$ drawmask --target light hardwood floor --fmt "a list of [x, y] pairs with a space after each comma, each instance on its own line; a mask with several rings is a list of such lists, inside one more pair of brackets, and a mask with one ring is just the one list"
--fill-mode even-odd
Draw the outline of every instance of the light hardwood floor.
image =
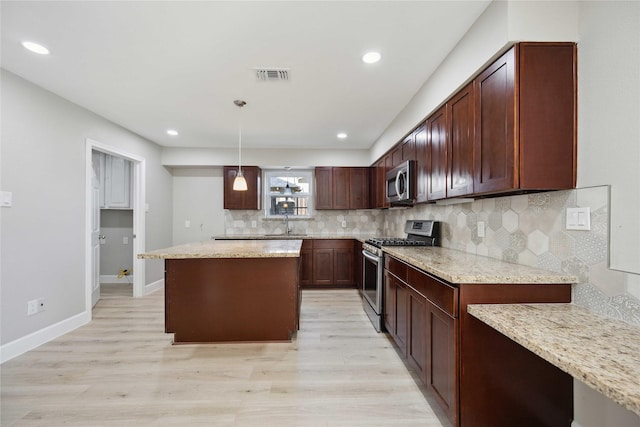
[[252, 426], [450, 426], [439, 410], [417, 385], [385, 334], [377, 334], [362, 311], [360, 298], [355, 290], [311, 290], [303, 292], [301, 328], [293, 343], [244, 344], [171, 345], [171, 335], [163, 333], [163, 291], [138, 299], [131, 298], [121, 287], [109, 285], [94, 310], [94, 320], [89, 324], [1, 365], [1, 426], [101, 426], [105, 425]]

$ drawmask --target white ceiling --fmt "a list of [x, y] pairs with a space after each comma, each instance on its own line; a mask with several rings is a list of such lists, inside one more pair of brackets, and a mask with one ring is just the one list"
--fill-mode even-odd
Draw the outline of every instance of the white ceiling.
[[[368, 149], [402, 109], [491, 1], [292, 1], [127, 2], [57, 1], [35, 2], [1, 1], [1, 63], [2, 67], [165, 147], [236, 147], [239, 113], [243, 123], [243, 147]], [[253, 67], [290, 68], [290, 82], [258, 82], [253, 74]], [[37, 41], [52, 50], [49, 56], [39, 56], [25, 50], [20, 43], [25, 40]], [[364, 64], [359, 57], [370, 48], [382, 52], [382, 61], [373, 65]], [[240, 112], [232, 100], [240, 98], [248, 103]], [[179, 137], [170, 137], [164, 132], [171, 127], [180, 131]], [[337, 140], [337, 132], [348, 132], [347, 140]]]

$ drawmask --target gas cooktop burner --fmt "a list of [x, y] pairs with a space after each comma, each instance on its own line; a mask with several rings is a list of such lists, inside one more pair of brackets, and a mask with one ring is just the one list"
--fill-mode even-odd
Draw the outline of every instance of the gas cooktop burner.
[[380, 249], [383, 246], [440, 246], [440, 222], [431, 220], [408, 220], [405, 225], [406, 238], [390, 237], [377, 237], [369, 239], [365, 242]]
[[368, 243], [379, 246], [426, 246], [428, 242], [418, 240], [414, 240], [398, 238], [390, 238], [384, 237], [382, 238], [372, 238], [367, 240], [367, 244]]

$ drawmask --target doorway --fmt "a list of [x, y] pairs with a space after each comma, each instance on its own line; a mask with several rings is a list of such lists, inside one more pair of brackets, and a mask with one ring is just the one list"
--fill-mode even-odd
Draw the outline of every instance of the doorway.
[[100, 232], [100, 210], [99, 193], [96, 182], [99, 178], [94, 174], [94, 152], [106, 154], [130, 162], [131, 172], [130, 198], [131, 202], [131, 219], [133, 232], [131, 236], [132, 256], [130, 262], [133, 268], [133, 297], [142, 297], [145, 293], [145, 268], [143, 260], [138, 260], [136, 254], [145, 252], [145, 159], [141, 157], [91, 139], [86, 139], [86, 249], [85, 264], [86, 296], [86, 309], [89, 313], [100, 297], [100, 240], [104, 238]]

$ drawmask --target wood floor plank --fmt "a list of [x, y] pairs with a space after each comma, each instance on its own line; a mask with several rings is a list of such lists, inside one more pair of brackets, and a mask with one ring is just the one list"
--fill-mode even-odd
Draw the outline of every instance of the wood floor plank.
[[417, 384], [385, 334], [376, 333], [362, 310], [360, 298], [355, 290], [303, 290], [300, 330], [291, 343], [172, 345], [172, 336], [164, 333], [163, 292], [156, 292], [144, 298], [131, 298], [130, 285], [110, 285], [95, 308], [91, 323], [1, 365], [1, 406], [0, 425], [5, 426], [109, 426], [113, 425], [220, 426], [414, 426], [437, 427], [450, 425], [440, 410]]

